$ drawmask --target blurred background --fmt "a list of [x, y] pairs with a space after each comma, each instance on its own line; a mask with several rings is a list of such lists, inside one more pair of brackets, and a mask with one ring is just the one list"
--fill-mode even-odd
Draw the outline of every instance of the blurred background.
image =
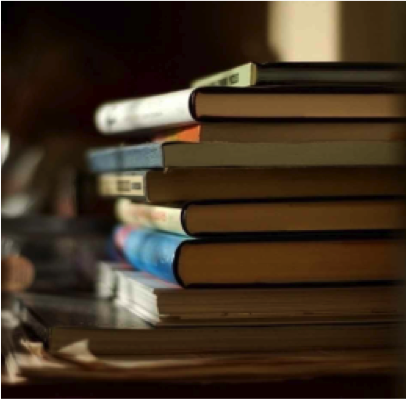
[[[93, 115], [96, 107], [105, 101], [151, 94], [185, 88], [194, 78], [251, 61], [405, 61], [405, 2], [388, 1], [384, 2], [295, 2], [153, 2], [77, 3], [7, 2], [2, 5], [2, 130], [9, 133], [2, 138], [2, 152], [9, 154], [3, 166], [2, 193], [4, 213], [14, 215], [30, 212], [55, 213], [69, 217], [83, 211], [90, 211], [84, 203], [82, 210], [70, 200], [73, 188], [72, 181], [77, 178], [77, 169], [81, 167], [83, 150], [91, 145], [107, 145], [119, 139], [100, 138], [93, 124]], [[20, 196], [28, 190], [32, 193], [30, 199]]]

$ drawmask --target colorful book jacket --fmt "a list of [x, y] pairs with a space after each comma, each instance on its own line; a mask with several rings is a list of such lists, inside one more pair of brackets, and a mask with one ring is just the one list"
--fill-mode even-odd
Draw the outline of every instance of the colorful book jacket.
[[157, 136], [151, 141], [156, 142], [178, 142], [176, 141], [185, 142], [195, 142], [199, 143], [201, 140], [201, 125], [193, 125], [195, 126], [185, 128], [180, 130], [172, 130], [168, 131], [163, 134]]
[[146, 228], [184, 235], [189, 235], [187, 230], [183, 221], [184, 217], [184, 212], [188, 205], [181, 207], [173, 207], [152, 205], [152, 206], [139, 203], [134, 203], [130, 200], [126, 198], [119, 198], [116, 202], [116, 215], [119, 221], [126, 225], [133, 226], [142, 226]]
[[114, 233], [114, 241], [116, 245], [123, 254], [124, 258], [136, 269], [146, 272], [165, 281], [176, 284], [183, 285], [177, 273], [176, 264], [177, 253], [180, 246], [186, 241], [192, 240], [194, 238], [178, 235], [174, 235], [143, 228], [131, 228], [127, 226], [119, 226]]
[[[161, 232], [149, 229], [125, 226], [120, 226], [114, 232], [113, 238], [116, 246], [123, 255], [125, 261], [137, 270], [146, 272], [158, 278], [171, 283], [186, 287], [185, 283], [179, 269], [179, 260], [183, 245], [197, 244], [202, 245], [207, 243], [222, 242], [233, 244], [237, 244], [241, 242], [269, 242], [288, 241], [293, 242], [306, 240], [316, 242], [338, 240], [342, 241], [350, 239], [359, 242], [358, 238], [369, 239], [385, 239], [390, 243], [389, 238], [397, 238], [397, 233], [389, 231], [362, 231], [348, 232], [341, 234], [325, 232], [319, 234], [314, 232], [310, 233], [306, 232], [271, 235], [260, 239], [249, 235], [238, 239], [232, 239], [228, 236], [223, 239], [201, 239], [197, 240], [191, 237]], [[386, 275], [385, 280], [394, 280], [394, 275], [390, 273], [388, 278]], [[199, 285], [202, 282], [194, 282]], [[188, 286], [195, 284], [191, 282]]]

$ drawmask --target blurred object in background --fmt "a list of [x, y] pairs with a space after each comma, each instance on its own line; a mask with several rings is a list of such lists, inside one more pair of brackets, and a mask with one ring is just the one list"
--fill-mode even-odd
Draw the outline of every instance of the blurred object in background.
[[5, 130], [2, 130], [1, 133], [1, 161], [2, 165], [3, 165], [8, 156], [9, 152], [10, 144], [10, 137], [9, 133]]
[[26, 258], [19, 255], [20, 249], [19, 245], [13, 240], [9, 238], [2, 237], [1, 244], [1, 251], [2, 255], [1, 262], [1, 284], [2, 292], [16, 292], [25, 290], [33, 284], [35, 273], [33, 264]]
[[32, 184], [40, 164], [44, 157], [44, 153], [42, 149], [38, 147], [32, 147], [24, 151], [12, 165], [8, 172], [3, 172], [2, 184], [4, 182], [2, 189], [2, 215], [10, 217], [17, 217], [37, 210], [41, 203], [41, 199], [44, 195], [40, 186]]
[[108, 214], [112, 206], [109, 201], [101, 202], [97, 195], [92, 195], [92, 188], [90, 178], [86, 184], [77, 184], [78, 176], [84, 175], [83, 168], [84, 151], [94, 142], [86, 138], [86, 134], [83, 139], [74, 134], [70, 137], [57, 131], [54, 137], [49, 136], [42, 141], [40, 145], [30, 146], [21, 146], [16, 152], [12, 151], [2, 168], [2, 216], [9, 217], [18, 217], [34, 214], [51, 214], [64, 217], [76, 217], [88, 211], [88, 215], [97, 214]]
[[96, 273], [97, 261], [105, 258], [106, 248], [106, 237], [113, 227], [109, 220], [79, 219], [66, 219], [51, 217], [31, 216], [33, 217], [9, 218], [2, 218], [2, 247], [8, 249], [10, 255], [2, 260], [2, 269], [6, 271], [4, 277], [9, 279], [8, 287], [14, 287], [13, 283], [24, 279], [19, 277], [24, 274], [27, 281], [29, 277], [28, 264], [32, 262], [35, 266], [35, 278], [30, 288], [31, 291], [40, 292], [56, 292], [60, 293], [64, 291], [77, 292], [93, 291]]
[[22, 291], [26, 289], [32, 285], [34, 278], [35, 273], [33, 264], [26, 258], [18, 255], [10, 255], [2, 258], [1, 265], [1, 276], [2, 292], [15, 292]]
[[93, 217], [98, 216], [105, 218], [113, 215], [114, 201], [101, 198], [97, 193], [97, 180], [95, 176], [87, 172], [67, 166], [59, 171], [58, 176], [50, 196], [51, 197], [50, 212], [54, 215], [65, 218], [82, 217]]

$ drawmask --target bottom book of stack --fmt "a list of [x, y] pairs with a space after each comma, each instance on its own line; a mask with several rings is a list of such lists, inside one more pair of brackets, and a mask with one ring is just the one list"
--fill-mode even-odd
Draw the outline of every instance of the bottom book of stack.
[[216, 354], [340, 350], [397, 348], [403, 318], [397, 311], [399, 286], [314, 288], [306, 292], [305, 288], [245, 290], [228, 290], [227, 295], [220, 290], [185, 290], [174, 288], [153, 288], [151, 280], [125, 276], [128, 281], [133, 281], [133, 287], [139, 286], [139, 303], [123, 302], [123, 294], [115, 300], [90, 297], [82, 298], [58, 297], [24, 294], [20, 296], [21, 301], [20, 318], [44, 343], [51, 354], [78, 342], [87, 341], [90, 351], [96, 355], [161, 356], [191, 354]]

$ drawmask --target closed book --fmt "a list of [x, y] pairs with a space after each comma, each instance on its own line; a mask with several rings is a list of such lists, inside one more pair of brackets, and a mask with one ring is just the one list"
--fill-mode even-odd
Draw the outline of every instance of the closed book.
[[405, 164], [405, 144], [401, 142], [361, 142], [319, 142], [297, 143], [190, 143], [173, 142], [154, 143], [96, 149], [88, 151], [87, 157], [90, 170], [95, 173], [144, 169], [188, 168], [207, 167], [288, 167], [365, 166], [400, 166]]
[[359, 168], [277, 168], [273, 169], [251, 168], [210, 168], [151, 170], [116, 173], [107, 173], [99, 176], [98, 181], [100, 195], [114, 197], [126, 197], [139, 201], [158, 203], [166, 203], [202, 200], [222, 200], [313, 197], [383, 196], [405, 195], [404, 168]]
[[403, 107], [404, 96], [401, 89], [372, 87], [359, 88], [351, 87], [338, 87], [276, 86], [265, 88], [240, 88], [208, 87], [184, 90], [166, 94], [113, 102], [102, 105], [96, 112], [95, 117], [96, 126], [101, 133], [108, 134], [126, 133], [134, 131], [142, 131], [180, 126], [192, 125], [198, 122], [226, 120], [233, 121], [251, 120], [308, 119], [365, 119], [401, 118], [406, 116]]
[[404, 223], [402, 216], [405, 208], [405, 203], [403, 199], [341, 200], [331, 200], [263, 201], [220, 201], [190, 202], [182, 205], [164, 206], [135, 203], [128, 199], [122, 198], [116, 201], [116, 214], [119, 220], [124, 224], [136, 227], [140, 226], [172, 233], [198, 237], [208, 235], [239, 234], [265, 233], [287, 231], [314, 231], [404, 229]]
[[206, 122], [183, 128], [169, 130], [161, 132], [153, 141], [209, 142], [254, 143], [285, 142], [335, 141], [385, 141], [406, 140], [405, 125], [403, 121], [381, 120], [377, 121], [322, 121], [318, 122], [312, 121], [241, 122]]
[[308, 83], [321, 85], [326, 84], [333, 85], [335, 84], [342, 85], [346, 84], [361, 85], [371, 84], [380, 85], [398, 84], [405, 81], [405, 67], [399, 64], [379, 63], [307, 62], [291, 62], [259, 63], [251, 62], [231, 69], [194, 80], [191, 84], [191, 87], [213, 86], [226, 86], [243, 87], [259, 85]]
[[298, 324], [321, 323], [402, 320], [402, 313], [398, 303], [403, 287], [395, 284], [320, 286], [304, 287], [292, 286], [265, 288], [218, 288], [189, 290], [156, 278], [148, 273], [134, 271], [132, 272], [118, 272], [125, 282], [118, 290], [117, 295], [125, 306], [142, 318], [158, 327], [174, 326], [243, 325]]
[[186, 287], [212, 285], [236, 285], [339, 282], [372, 281], [388, 281], [401, 279], [403, 274], [400, 268], [401, 240], [379, 235], [374, 238], [362, 235], [358, 238], [346, 236], [311, 236], [278, 235], [260, 238], [249, 236], [239, 239], [226, 236], [222, 239], [193, 239], [189, 237], [161, 232], [149, 229], [120, 227], [116, 230], [115, 236], [127, 261], [136, 268], [149, 273], [161, 279]]
[[394, 322], [353, 323], [306, 325], [299, 327], [295, 325], [263, 326], [239, 326], [224, 328], [216, 327], [194, 328], [155, 328], [133, 313], [123, 307], [117, 306], [110, 301], [84, 297], [80, 298], [27, 294], [21, 294], [22, 306], [19, 318], [27, 325], [43, 340], [49, 353], [56, 354], [68, 346], [86, 341], [90, 352], [95, 355], [119, 355], [157, 356], [203, 354], [219, 354], [258, 353], [283, 351], [354, 349], [395, 348], [397, 344], [397, 335], [401, 324]]
[[94, 284], [94, 294], [99, 298], [110, 298], [114, 296], [116, 291], [117, 285], [116, 278], [117, 280], [117, 271], [123, 271], [131, 269], [131, 266], [125, 263], [109, 262], [102, 261], [97, 264], [97, 266]]

